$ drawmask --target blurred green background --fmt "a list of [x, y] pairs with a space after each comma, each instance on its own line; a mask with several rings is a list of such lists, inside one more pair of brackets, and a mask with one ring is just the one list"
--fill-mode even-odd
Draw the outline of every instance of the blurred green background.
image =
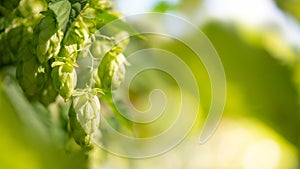
[[[214, 135], [203, 145], [198, 145], [198, 139], [203, 122], [210, 105], [210, 83], [205, 68], [193, 60], [193, 54], [181, 44], [175, 41], [160, 41], [161, 43], [155, 45], [172, 52], [183, 59], [194, 72], [199, 84], [199, 90], [201, 94], [201, 109], [199, 113], [199, 118], [187, 138], [172, 150], [162, 155], [145, 159], [130, 159], [119, 157], [98, 149], [91, 151], [93, 155], [88, 158], [86, 154], [77, 147], [70, 152], [65, 148], [68, 138], [64, 136], [59, 121], [62, 117], [66, 119], [66, 115], [51, 115], [49, 111], [39, 105], [32, 105], [25, 99], [15, 81], [9, 77], [10, 68], [1, 68], [0, 73], [0, 168], [7, 169], [84, 168], [124, 169], [129, 168], [145, 169], [149, 168], [176, 169], [217, 169], [234, 168], [257, 169], [264, 168], [293, 169], [299, 168], [300, 162], [300, 113], [299, 109], [300, 83], [300, 0], [245, 0], [241, 1], [235, 0], [200, 0], [139, 1], [135, 0], [125, 1], [115, 1], [117, 9], [125, 15], [141, 12], [163, 12], [181, 16], [199, 27], [210, 40], [216, 49], [222, 61], [225, 71], [227, 82], [227, 94], [225, 110], [219, 126]], [[141, 109], [147, 107], [147, 95], [143, 92], [151, 89], [151, 85], [165, 83], [166, 77], [159, 78], [153, 82], [151, 75], [136, 79], [137, 86], [132, 87], [132, 98], [134, 105]], [[131, 126], [140, 137], [150, 136], [165, 127], [165, 123], [159, 122], [151, 126], [145, 126], [138, 123]], [[167, 81], [170, 92], [176, 88], [171, 79]], [[59, 109], [59, 107], [53, 107], [50, 109]]]

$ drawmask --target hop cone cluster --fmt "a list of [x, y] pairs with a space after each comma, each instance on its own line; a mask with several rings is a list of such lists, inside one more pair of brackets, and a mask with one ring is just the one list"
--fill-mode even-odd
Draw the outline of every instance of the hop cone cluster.
[[[16, 77], [24, 93], [30, 101], [39, 102], [46, 106], [55, 101], [58, 95], [66, 101], [71, 100], [71, 105], [69, 111], [69, 125], [70, 131], [77, 144], [86, 147], [90, 145], [93, 137], [99, 136], [98, 130], [100, 119], [100, 101], [97, 94], [100, 91], [108, 92], [119, 87], [125, 76], [125, 67], [127, 63], [125, 56], [122, 53], [128, 42], [114, 43], [98, 47], [102, 40], [96, 40], [89, 52], [92, 53], [92, 58], [102, 62], [96, 66], [95, 70], [91, 70], [90, 77], [91, 84], [87, 85], [85, 89], [80, 89], [76, 87], [77, 83], [77, 75], [75, 68], [81, 69], [77, 64], [78, 54], [91, 44], [95, 32], [105, 25], [118, 18], [118, 14], [112, 12], [112, 5], [110, 1], [104, 0], [49, 0], [47, 7], [44, 11], [36, 15], [29, 19], [18, 17], [14, 20], [10, 20], [10, 17], [3, 17], [0, 14], [0, 67], [8, 65], [12, 65], [16, 66]], [[120, 34], [116, 36], [107, 35], [107, 38], [118, 39]], [[3, 6], [8, 9], [17, 8], [18, 4], [12, 6]]]

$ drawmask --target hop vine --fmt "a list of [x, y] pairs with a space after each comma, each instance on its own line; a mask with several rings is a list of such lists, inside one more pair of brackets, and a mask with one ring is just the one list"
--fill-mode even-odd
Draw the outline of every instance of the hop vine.
[[[11, 66], [16, 67], [16, 78], [26, 97], [32, 102], [39, 102], [46, 107], [57, 100], [59, 96], [66, 102], [70, 102], [69, 113], [68, 131], [78, 145], [84, 148], [91, 146], [93, 138], [102, 136], [99, 130], [101, 107], [101, 95], [108, 94], [114, 89], [118, 88], [122, 82], [125, 76], [125, 68], [128, 63], [123, 52], [129, 40], [121, 41], [116, 40], [127, 35], [125, 31], [121, 29], [114, 35], [105, 35], [98, 31], [102, 27], [111, 22], [119, 18], [119, 14], [113, 11], [113, 5], [111, 1], [105, 0], [50, 0], [44, 9], [40, 13], [34, 14], [33, 10], [25, 12], [20, 10], [17, 5], [6, 7], [13, 10], [4, 10], [0, 11], [1, 32], [0, 37], [1, 46], [0, 47], [0, 67]], [[84, 86], [77, 86], [78, 80], [78, 73], [82, 68], [78, 61], [78, 57], [86, 57], [90, 57], [91, 61], [89, 74], [89, 78]], [[15, 2], [20, 5], [20, 1]]]

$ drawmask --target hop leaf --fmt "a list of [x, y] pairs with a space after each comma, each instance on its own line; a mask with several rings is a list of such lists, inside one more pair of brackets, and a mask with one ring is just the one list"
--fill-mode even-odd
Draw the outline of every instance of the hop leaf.
[[0, 66], [5, 65], [12, 63], [16, 61], [16, 57], [11, 51], [8, 46], [9, 46], [8, 42], [6, 40], [6, 36], [8, 36], [4, 33], [3, 32], [0, 36], [0, 55], [1, 53], [0, 62]]
[[32, 41], [28, 39], [27, 43], [22, 45], [18, 53], [18, 57], [22, 60], [17, 64], [16, 75], [17, 79], [24, 92], [29, 100], [34, 101], [39, 101], [46, 106], [55, 101], [57, 94], [52, 83], [50, 67], [47, 63], [43, 64], [39, 63], [36, 57], [33, 53], [32, 46]]
[[23, 45], [20, 50], [18, 54], [20, 59], [21, 58], [22, 58], [21, 62], [18, 63], [16, 73], [17, 78], [24, 92], [29, 96], [33, 96], [40, 92], [43, 87], [46, 77], [46, 73], [44, 68], [43, 65], [39, 64], [39, 63], [36, 58], [32, 52], [32, 46], [30, 42], [28, 40], [28, 47], [27, 45]]
[[64, 30], [65, 30], [66, 27], [69, 20], [69, 17], [71, 9], [71, 3], [67, 0], [54, 0], [49, 3], [49, 9], [53, 11], [56, 17], [57, 22], [58, 26], [59, 29]]
[[7, 34], [6, 38], [8, 43], [8, 46], [12, 53], [16, 56], [17, 54], [19, 45], [21, 44], [23, 39], [26, 35], [27, 31], [25, 27], [26, 26], [21, 25], [11, 29]]
[[47, 78], [44, 84], [42, 91], [40, 93], [39, 92], [37, 97], [36, 95], [36, 100], [40, 101], [42, 104], [46, 106], [55, 101], [58, 94], [55, 89], [53, 83], [51, 76], [51, 73], [50, 66], [47, 66], [46, 69], [47, 74]]

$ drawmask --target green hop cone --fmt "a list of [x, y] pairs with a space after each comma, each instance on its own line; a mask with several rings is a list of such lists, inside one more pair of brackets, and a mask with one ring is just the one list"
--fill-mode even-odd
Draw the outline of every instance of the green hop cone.
[[46, 16], [42, 19], [35, 30], [34, 36], [35, 38], [34, 40], [36, 48], [36, 54], [39, 61], [41, 63], [47, 62], [49, 59], [59, 54], [60, 48], [60, 44], [64, 36], [62, 31], [58, 29], [58, 27], [55, 15], [52, 10], [48, 10], [49, 11], [43, 12], [44, 16]]
[[91, 93], [87, 93], [82, 95], [76, 96], [74, 97], [73, 102], [74, 107], [77, 114], [77, 116], [83, 128], [86, 132], [87, 134], [92, 135], [96, 132], [99, 126], [100, 118], [100, 102], [97, 96]]
[[100, 64], [98, 68], [98, 76], [100, 80], [96, 80], [96, 85], [105, 91], [108, 91], [116, 89], [120, 86], [124, 79], [125, 75], [125, 66], [127, 63], [127, 61], [125, 57], [120, 51], [120, 49], [116, 48], [114, 48], [114, 49], [110, 51], [105, 55]]
[[63, 33], [60, 31], [58, 31], [50, 37], [47, 41], [43, 41], [40, 37], [39, 42], [39, 43], [36, 48], [36, 53], [40, 62], [42, 63], [46, 62], [53, 57], [58, 55], [58, 54], [60, 50], [60, 43], [63, 37]]
[[70, 28], [65, 37], [63, 42], [63, 46], [62, 49], [59, 54], [58, 57], [63, 58], [68, 58], [74, 62], [75, 61], [76, 61], [78, 55], [78, 51], [80, 51], [84, 46], [85, 42], [84, 40], [88, 38], [88, 35], [86, 31], [82, 28], [74, 26]]
[[106, 10], [111, 10], [112, 8], [112, 2], [110, 1], [104, 1], [94, 0], [90, 0], [89, 2], [92, 7], [97, 9]]
[[67, 32], [64, 39], [62, 43], [62, 48], [57, 58], [63, 58], [70, 61], [75, 62], [76, 60], [78, 55], [78, 51], [82, 50], [84, 47], [89, 37], [89, 33], [88, 32], [85, 28], [84, 24], [80, 18], [79, 16], [76, 21], [73, 22], [73, 23]]
[[77, 144], [81, 146], [86, 146], [91, 144], [91, 139], [95, 137], [100, 136], [99, 133], [98, 126], [99, 128], [100, 118], [100, 102], [98, 98], [95, 94], [88, 92], [83, 92], [83, 93], [73, 97], [73, 101], [69, 112], [70, 122], [70, 126], [72, 133], [73, 136]]
[[73, 65], [71, 65], [66, 63], [62, 63], [59, 65], [54, 65], [54, 67], [51, 74], [53, 80], [53, 84], [56, 91], [66, 100], [68, 100], [71, 96], [76, 85], [77, 81], [77, 76], [74, 68]]
[[93, 57], [95, 58], [102, 59], [107, 52], [109, 51], [111, 46], [110, 46], [109, 42], [102, 40], [101, 41], [97, 40], [97, 41], [92, 42], [90, 47], [90, 51]]
[[77, 114], [74, 108], [73, 103], [71, 104], [69, 111], [69, 125], [71, 132], [72, 136], [77, 144], [81, 146], [82, 147], [89, 147], [91, 143], [91, 139], [90, 137], [85, 131], [82, 127], [78, 119]]
[[[112, 14], [109, 14], [103, 11], [103, 9], [99, 9], [94, 6], [89, 2], [76, 18], [72, 23], [69, 28], [62, 43], [64, 47], [67, 46], [71, 46], [76, 45], [77, 49], [73, 51], [68, 50], [69, 51], [67, 51], [69, 55], [64, 55], [59, 57], [71, 56], [71, 57], [76, 59], [77, 55], [77, 51], [79, 51], [83, 49], [89, 41], [90, 37], [102, 26], [106, 23], [108, 23], [118, 18]], [[69, 49], [69, 47], [66, 47], [66, 49]], [[77, 3], [73, 4], [71, 5], [75, 5]]]

